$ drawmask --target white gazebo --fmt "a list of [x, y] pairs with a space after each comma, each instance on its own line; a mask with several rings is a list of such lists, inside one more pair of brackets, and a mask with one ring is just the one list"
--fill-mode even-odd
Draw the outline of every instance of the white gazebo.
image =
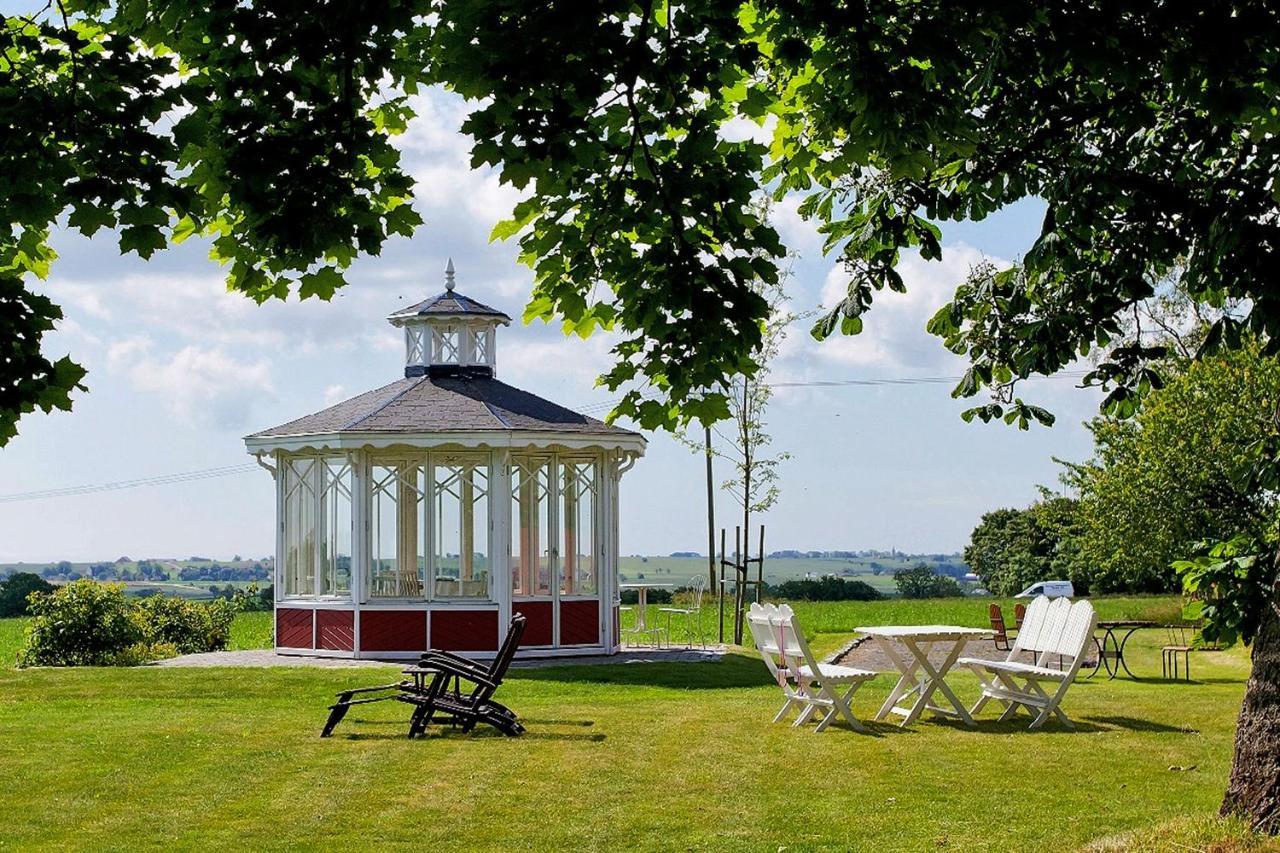
[[279, 652], [362, 658], [412, 657], [431, 647], [480, 656], [495, 653], [511, 615], [518, 611], [528, 619], [521, 652], [527, 656], [612, 653], [618, 650], [618, 491], [620, 478], [646, 450], [643, 436], [595, 420], [503, 383], [496, 378], [496, 332], [510, 317], [454, 291], [454, 267], [449, 261], [445, 293], [390, 315], [389, 322], [405, 331], [405, 378], [297, 420], [246, 437], [246, 447], [275, 476], [276, 490], [275, 646]]

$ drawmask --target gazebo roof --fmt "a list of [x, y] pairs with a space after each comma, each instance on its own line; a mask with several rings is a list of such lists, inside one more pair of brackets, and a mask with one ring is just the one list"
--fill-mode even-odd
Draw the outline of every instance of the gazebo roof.
[[402, 379], [302, 418], [247, 436], [247, 441], [321, 434], [352, 433], [397, 434], [530, 431], [544, 433], [567, 433], [583, 437], [594, 435], [611, 438], [641, 438], [637, 433], [604, 423], [489, 377], [458, 376], [446, 377], [422, 376]]
[[507, 314], [454, 291], [448, 291], [404, 309], [392, 313], [389, 317], [393, 322], [398, 319], [406, 319], [414, 317], [450, 316], [471, 317], [492, 317], [508, 323], [512, 320]]

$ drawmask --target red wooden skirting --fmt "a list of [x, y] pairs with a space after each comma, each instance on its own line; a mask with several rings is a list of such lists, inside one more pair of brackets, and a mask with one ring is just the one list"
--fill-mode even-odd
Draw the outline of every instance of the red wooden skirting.
[[497, 611], [450, 611], [436, 610], [431, 613], [431, 648], [454, 651], [497, 651], [499, 643], [498, 616]]
[[600, 643], [598, 601], [563, 601], [560, 605], [560, 645], [592, 645]]
[[277, 647], [311, 649], [313, 640], [313, 611], [309, 609], [276, 609], [276, 641]]
[[513, 610], [517, 613], [524, 615], [527, 620], [521, 646], [551, 646], [553, 642], [553, 619], [552, 602], [513, 602]]
[[354, 614], [350, 611], [328, 610], [317, 610], [316, 617], [317, 649], [349, 651], [354, 650]]
[[366, 610], [361, 613], [361, 651], [424, 651], [426, 647], [426, 611], [398, 611]]

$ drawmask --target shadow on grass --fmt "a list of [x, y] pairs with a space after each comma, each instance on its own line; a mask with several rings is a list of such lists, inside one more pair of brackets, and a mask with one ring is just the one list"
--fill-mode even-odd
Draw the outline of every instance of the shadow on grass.
[[[1067, 728], [1055, 720], [1048, 721], [1038, 730], [1029, 729], [1031, 717], [1025, 714], [1020, 714], [1015, 718], [1003, 721], [996, 719], [976, 719], [977, 727], [970, 727], [957, 720], [933, 717], [927, 720], [929, 724], [950, 728], [957, 732], [984, 734], [1072, 735], [1111, 732], [1120, 729], [1137, 732], [1171, 733], [1192, 735], [1200, 733], [1193, 729], [1125, 716], [1092, 716], [1073, 719], [1074, 728]], [[917, 724], [926, 721], [923, 717]]]
[[565, 683], [628, 685], [689, 689], [721, 689], [768, 686], [773, 683], [762, 663], [757, 658], [730, 653], [718, 661], [696, 662], [639, 662], [615, 664], [570, 665], [508, 670], [506, 681], [541, 681]]

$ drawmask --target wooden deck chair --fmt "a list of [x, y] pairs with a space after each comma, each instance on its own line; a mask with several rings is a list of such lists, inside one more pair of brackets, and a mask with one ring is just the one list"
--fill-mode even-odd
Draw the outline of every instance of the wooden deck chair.
[[[875, 672], [831, 664], [816, 663], [790, 606], [753, 603], [747, 617], [753, 639], [769, 670], [787, 700], [772, 721], [779, 722], [794, 708], [800, 713], [792, 724], [796, 728], [809, 721], [820, 707], [826, 712], [814, 731], [820, 732], [830, 725], [839, 714], [855, 731], [865, 731], [865, 727], [854, 716], [849, 704], [858, 687], [876, 676]], [[840, 687], [848, 688], [841, 694]]]
[[1001, 607], [998, 603], [990, 603], [989, 608], [989, 618], [993, 635], [994, 644], [997, 650], [1010, 651], [1009, 640]]
[[353, 706], [395, 700], [416, 706], [410, 718], [409, 737], [420, 736], [432, 721], [453, 723], [468, 733], [481, 721], [509, 736], [517, 736], [525, 731], [516, 714], [491, 698], [503, 680], [521, 640], [526, 622], [524, 615], [515, 614], [501, 648], [491, 663], [487, 666], [446, 651], [432, 650], [423, 654], [417, 665], [402, 671], [410, 677], [396, 683], [350, 690], [337, 694], [337, 702], [329, 707], [330, 713], [320, 737], [328, 737]]
[[[1091, 603], [1085, 600], [1072, 603], [1066, 598], [1050, 600], [1042, 596], [1034, 600], [1028, 609], [1024, 624], [1006, 661], [991, 661], [975, 658], [961, 658], [958, 663], [972, 669], [982, 684], [982, 696], [969, 712], [974, 716], [992, 699], [1005, 706], [1000, 720], [1010, 719], [1023, 707], [1033, 715], [1031, 729], [1038, 729], [1053, 715], [1067, 728], [1075, 727], [1061, 707], [1061, 702], [1083, 662], [1097, 622], [1097, 616]], [[1063, 669], [1052, 668], [1046, 665], [1054, 654], [1071, 663]], [[1029, 663], [1015, 659], [1022, 650], [1034, 655], [1034, 662]], [[1051, 684], [1051, 690], [1045, 690], [1044, 684]]]

